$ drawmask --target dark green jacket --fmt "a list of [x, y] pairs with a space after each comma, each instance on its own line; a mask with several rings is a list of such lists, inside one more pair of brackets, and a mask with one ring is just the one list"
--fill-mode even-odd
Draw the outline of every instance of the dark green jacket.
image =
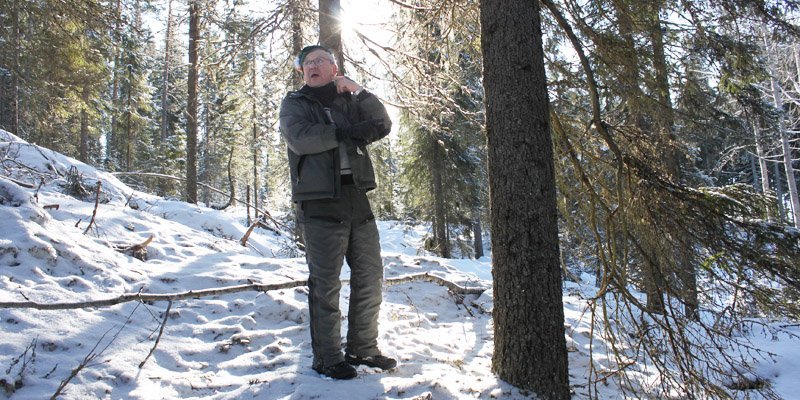
[[[357, 97], [349, 93], [341, 94], [334, 99], [331, 111], [335, 125], [328, 118], [321, 103], [309, 94], [308, 87], [304, 85], [301, 89], [288, 93], [282, 102], [279, 117], [281, 133], [287, 144], [288, 156], [292, 186], [292, 201], [332, 198], [338, 198], [341, 190], [340, 177], [339, 143], [336, 137], [335, 128], [347, 126], [370, 119], [384, 119], [385, 132], [381, 132], [380, 138], [386, 137], [391, 129], [391, 121], [384, 106], [377, 97], [365, 91]], [[350, 162], [355, 183], [360, 189], [369, 190], [376, 188], [374, 171], [365, 143], [357, 145], [347, 138], [344, 142]]]

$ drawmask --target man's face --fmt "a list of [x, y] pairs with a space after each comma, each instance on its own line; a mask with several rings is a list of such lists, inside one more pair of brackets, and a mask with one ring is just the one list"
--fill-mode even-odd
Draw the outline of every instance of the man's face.
[[303, 77], [306, 84], [311, 87], [320, 87], [332, 82], [334, 77], [338, 71], [337, 67], [334, 63], [330, 54], [326, 50], [319, 49], [310, 53], [305, 57], [302, 65], [303, 73]]

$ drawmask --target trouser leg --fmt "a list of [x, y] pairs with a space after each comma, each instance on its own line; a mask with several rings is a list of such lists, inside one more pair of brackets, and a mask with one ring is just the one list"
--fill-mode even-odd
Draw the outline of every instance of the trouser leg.
[[339, 294], [341, 286], [340, 274], [349, 233], [348, 223], [341, 218], [341, 204], [336, 201], [310, 201], [302, 203], [298, 220], [303, 222], [306, 251], [306, 258], [309, 270], [309, 304], [311, 337], [315, 365], [331, 366], [344, 360], [341, 350], [341, 314], [339, 306]]
[[351, 201], [353, 208], [353, 213], [349, 238], [349, 244], [346, 255], [348, 264], [351, 270], [351, 278], [350, 282], [351, 290], [348, 317], [347, 352], [354, 355], [363, 356], [370, 356], [380, 354], [377, 344], [378, 330], [378, 320], [382, 296], [383, 265], [380, 253], [380, 245], [378, 229], [366, 195], [363, 191], [353, 189]]

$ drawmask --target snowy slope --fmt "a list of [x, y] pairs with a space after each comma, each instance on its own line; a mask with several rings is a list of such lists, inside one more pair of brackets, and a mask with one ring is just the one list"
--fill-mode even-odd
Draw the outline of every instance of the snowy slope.
[[[385, 353], [399, 358], [399, 368], [384, 373], [361, 366], [358, 379], [334, 382], [312, 371], [305, 286], [264, 292], [249, 291], [172, 302], [128, 302], [112, 306], [59, 310], [38, 310], [27, 308], [0, 308], [0, 382], [11, 399], [43, 399], [59, 392], [62, 399], [399, 399], [530, 398], [530, 394], [504, 383], [490, 372], [493, 343], [490, 259], [450, 260], [431, 257], [420, 250], [424, 228], [393, 221], [379, 222], [386, 278], [429, 272], [463, 286], [487, 288], [483, 295], [463, 298], [432, 282], [413, 282], [385, 287], [378, 342]], [[0, 154], [4, 159], [0, 190], [0, 302], [77, 302], [113, 298], [125, 293], [174, 293], [254, 283], [272, 284], [306, 279], [304, 259], [289, 257], [290, 238], [257, 228], [244, 248], [239, 242], [246, 230], [244, 208], [221, 211], [155, 197], [131, 189], [112, 176], [57, 153], [31, 145], [0, 130]], [[590, 332], [584, 296], [593, 289], [569, 283], [565, 288], [564, 302], [574, 398], [587, 398]], [[95, 193], [79, 198], [65, 194], [68, 171], [75, 166], [86, 189], [101, 181], [103, 201], [98, 205], [94, 225], [85, 233], [95, 209]], [[800, 393], [791, 373], [799, 364], [786, 362], [793, 369], [763, 367], [777, 388], [789, 394]], [[140, 243], [153, 236], [144, 262], [116, 249]], [[766, 340], [762, 345], [796, 356], [795, 339]], [[592, 386], [602, 399], [619, 397], [612, 380]], [[342, 287], [342, 309], [346, 310], [350, 287]], [[603, 345], [595, 338], [595, 352]]]

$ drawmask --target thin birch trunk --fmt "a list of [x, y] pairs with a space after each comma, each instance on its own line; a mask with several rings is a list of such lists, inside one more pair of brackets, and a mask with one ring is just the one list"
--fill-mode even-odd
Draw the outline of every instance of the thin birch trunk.
[[756, 123], [754, 126], [754, 131], [756, 150], [757, 160], [758, 158], [759, 170], [761, 175], [760, 179], [761, 187], [762, 192], [766, 194], [770, 191], [770, 185], [768, 168], [766, 160], [766, 155], [762, 143], [762, 139], [759, 125]]
[[778, 200], [778, 212], [779, 218], [778, 222], [781, 223], [785, 220], [786, 213], [784, 209], [784, 204], [782, 200], [783, 194], [782, 181], [780, 175], [780, 163], [776, 162], [773, 165], [773, 175], [775, 178], [775, 183], [776, 197]]
[[[757, 120], [753, 125], [756, 151], [756, 155], [758, 166], [758, 170], [760, 174], [760, 182], [753, 182], [757, 187], [760, 183], [760, 188], [763, 194], [768, 194], [771, 190], [770, 185], [769, 172], [764, 147], [762, 143], [763, 139], [761, 133], [760, 125]], [[773, 205], [769, 205], [766, 211], [767, 219], [774, 220], [775, 213], [772, 211]]]
[[776, 77], [777, 70], [774, 59], [769, 54], [769, 44], [766, 37], [764, 37], [764, 43], [768, 56], [768, 64], [770, 72], [770, 83], [775, 109], [779, 111], [778, 120], [778, 127], [783, 155], [783, 159], [784, 167], [790, 199], [793, 222], [794, 227], [800, 228], [800, 198], [798, 198], [798, 192], [794, 172], [792, 165], [792, 153], [789, 138], [786, 129], [785, 115], [783, 111], [783, 95], [781, 86]]

